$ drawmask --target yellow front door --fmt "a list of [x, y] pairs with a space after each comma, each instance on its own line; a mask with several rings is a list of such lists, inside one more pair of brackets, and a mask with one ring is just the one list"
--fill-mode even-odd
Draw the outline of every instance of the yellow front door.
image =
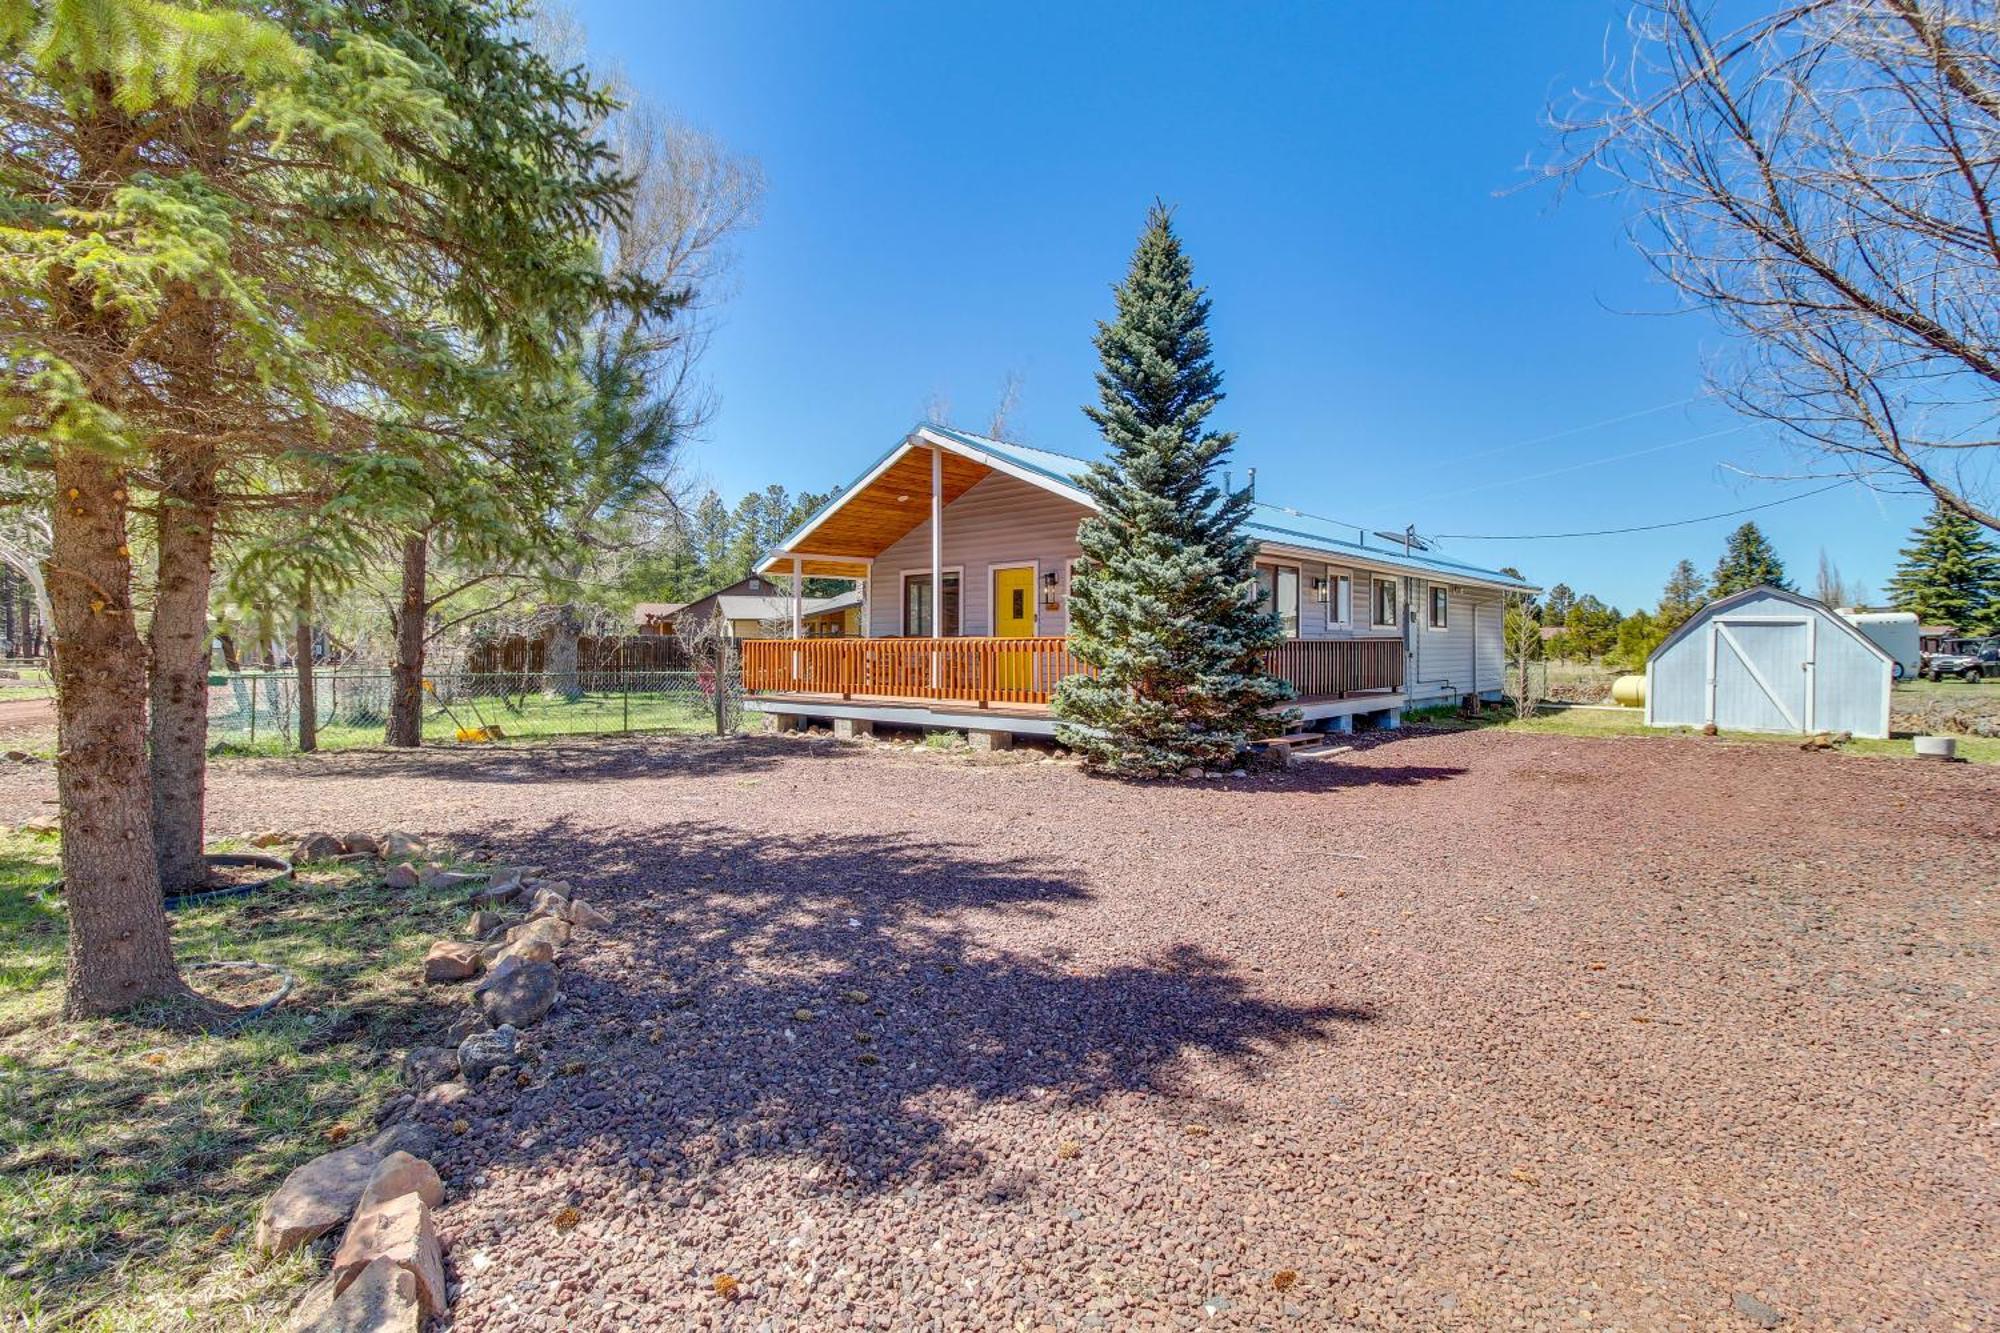
[[[1034, 573], [1032, 566], [995, 569], [993, 577], [993, 634], [1002, 638], [1029, 638], [1035, 634]], [[1002, 656], [996, 675], [1001, 690], [1029, 690], [1033, 679], [1033, 663], [1027, 656], [1009, 653]]]

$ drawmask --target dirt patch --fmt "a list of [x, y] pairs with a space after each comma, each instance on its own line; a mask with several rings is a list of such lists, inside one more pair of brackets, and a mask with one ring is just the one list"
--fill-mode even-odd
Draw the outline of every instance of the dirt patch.
[[[347, 755], [217, 766], [214, 826], [361, 824], [376, 814], [513, 859], [558, 866], [618, 923], [565, 966], [566, 1006], [541, 1032], [550, 1057], [530, 1079], [484, 1086], [442, 1119], [457, 1330], [815, 1327], [1746, 1327], [1744, 1310], [1775, 1311], [1798, 1326], [1987, 1326], [2000, 1308], [2000, 1279], [1985, 1232], [1996, 1192], [1983, 1094], [2000, 1072], [1995, 1000], [2000, 772], [1667, 739], [1584, 740], [1487, 732], [1363, 738], [1352, 755], [1263, 776], [1141, 786], [1094, 780], [1059, 762], [983, 766], [817, 740], [639, 741], [482, 754]], [[37, 792], [0, 785], [0, 816], [34, 814]]]

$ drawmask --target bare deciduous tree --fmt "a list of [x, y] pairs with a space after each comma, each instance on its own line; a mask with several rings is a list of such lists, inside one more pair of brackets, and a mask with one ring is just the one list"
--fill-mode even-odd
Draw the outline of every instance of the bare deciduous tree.
[[1633, 192], [1641, 208], [1633, 236], [1652, 266], [1692, 304], [1710, 311], [1739, 341], [1743, 356], [1714, 373], [1717, 391], [1744, 414], [1783, 426], [1794, 441], [1874, 487], [1923, 491], [1986, 527], [2000, 529], [2000, 437], [2000, 58], [2000, 11], [1988, 0], [1798, 0], [1725, 32], [1692, 0], [1638, 0], [1631, 51], [1590, 94], [1552, 116], [1563, 150], [1547, 170], [1565, 181], [1599, 168]]

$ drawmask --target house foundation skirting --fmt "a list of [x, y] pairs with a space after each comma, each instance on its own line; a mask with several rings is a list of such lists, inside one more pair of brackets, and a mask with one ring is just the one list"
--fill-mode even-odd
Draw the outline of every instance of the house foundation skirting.
[[[743, 700], [746, 710], [767, 715], [778, 730], [792, 730], [812, 719], [834, 724], [837, 734], [864, 734], [875, 726], [956, 730], [1024, 736], [1053, 737], [1056, 723], [1046, 711], [982, 709], [970, 704], [957, 705], [944, 700], [932, 703], [871, 703], [777, 696], [754, 696]], [[1378, 693], [1339, 699], [1310, 700], [1294, 703], [1302, 724], [1316, 729], [1348, 730], [1357, 717], [1378, 725], [1395, 725], [1407, 701], [1402, 693]]]

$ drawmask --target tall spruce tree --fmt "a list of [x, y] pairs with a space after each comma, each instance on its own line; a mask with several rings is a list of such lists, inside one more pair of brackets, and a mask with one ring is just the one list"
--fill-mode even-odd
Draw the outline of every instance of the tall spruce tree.
[[1976, 632], [2000, 632], [2000, 552], [1975, 522], [1939, 502], [1912, 535], [1912, 545], [1898, 552], [1901, 558], [1888, 587], [1895, 608], [1915, 613], [1924, 624], [1945, 624]]
[[1060, 738], [1095, 767], [1142, 777], [1229, 763], [1251, 739], [1275, 734], [1285, 721], [1273, 708], [1292, 696], [1291, 686], [1264, 673], [1260, 655], [1282, 637], [1277, 617], [1254, 601], [1253, 546], [1241, 531], [1252, 504], [1246, 491], [1227, 495], [1214, 481], [1235, 437], [1207, 430], [1205, 422], [1222, 396], [1206, 323], [1210, 306], [1162, 204], [1155, 203], [1116, 299], [1116, 318], [1098, 328], [1100, 406], [1084, 409], [1110, 445], [1107, 459], [1092, 464], [1082, 483], [1099, 508], [1078, 527], [1083, 556], [1070, 592], [1069, 625], [1073, 648], [1099, 674], [1065, 678], [1053, 700]]
[[1718, 598], [1759, 586], [1770, 586], [1787, 590], [1792, 589], [1781, 560], [1754, 522], [1746, 522], [1729, 536], [1723, 554], [1710, 581], [1709, 596]]

